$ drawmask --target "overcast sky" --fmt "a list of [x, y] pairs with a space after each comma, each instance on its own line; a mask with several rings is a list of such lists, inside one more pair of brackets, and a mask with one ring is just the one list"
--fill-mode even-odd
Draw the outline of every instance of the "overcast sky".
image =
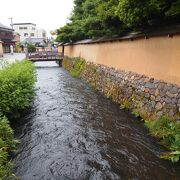
[[10, 26], [10, 17], [13, 17], [13, 23], [35, 23], [37, 26], [37, 28], [42, 28], [46, 30], [47, 31], [54, 30], [64, 25], [67, 21], [67, 20], [70, 15], [73, 8], [73, 0], [8, 0], [2, 0], [0, 4], [0, 22], [5, 25]]

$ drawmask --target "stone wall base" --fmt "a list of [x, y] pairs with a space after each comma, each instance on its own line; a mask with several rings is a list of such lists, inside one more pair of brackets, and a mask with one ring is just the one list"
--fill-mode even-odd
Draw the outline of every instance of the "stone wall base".
[[[157, 79], [146, 77], [148, 76], [138, 74], [133, 72], [129, 72], [121, 70], [117, 70], [103, 65], [96, 64], [89, 62], [85, 62], [85, 65], [80, 73], [80, 77], [89, 84], [97, 90], [103, 93], [106, 97], [110, 98], [115, 102], [119, 104], [122, 108], [126, 108], [145, 119], [157, 119], [164, 115], [169, 117], [170, 119], [180, 121], [180, 88], [178, 85], [166, 83], [167, 82], [156, 80]], [[63, 59], [65, 60], [68, 67], [72, 67], [72, 61], [68, 58]]]

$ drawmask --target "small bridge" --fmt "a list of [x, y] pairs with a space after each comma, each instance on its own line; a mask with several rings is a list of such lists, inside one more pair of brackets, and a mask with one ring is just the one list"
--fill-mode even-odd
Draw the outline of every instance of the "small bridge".
[[62, 62], [64, 55], [63, 57], [63, 53], [59, 53], [56, 51], [41, 51], [37, 52], [29, 53], [26, 54], [26, 58], [30, 60], [32, 62], [40, 62], [45, 61], [43, 62], [48, 61], [46, 62], [54, 61], [58, 63], [60, 67], [61, 65], [62, 67]]

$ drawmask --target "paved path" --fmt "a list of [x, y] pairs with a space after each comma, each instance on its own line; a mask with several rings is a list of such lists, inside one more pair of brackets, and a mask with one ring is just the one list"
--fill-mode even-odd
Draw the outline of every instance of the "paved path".
[[14, 53], [12, 56], [9, 52], [8, 54], [4, 54], [3, 60], [4, 59], [9, 61], [7, 62], [11, 62], [10, 63], [15, 61], [16, 60], [23, 60], [25, 57], [25, 53]]

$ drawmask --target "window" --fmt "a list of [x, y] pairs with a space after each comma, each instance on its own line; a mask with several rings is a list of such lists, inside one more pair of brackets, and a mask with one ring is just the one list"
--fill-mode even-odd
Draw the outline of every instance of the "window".
[[23, 28], [24, 27], [19, 27], [19, 30], [22, 30]]
[[33, 28], [32, 26], [32, 30], [35, 30], [34, 26]]
[[28, 36], [28, 33], [24, 33], [24, 37]]
[[24, 27], [24, 29], [27, 29], [27, 27]]
[[34, 33], [30, 33], [30, 36], [33, 37], [34, 37]]

